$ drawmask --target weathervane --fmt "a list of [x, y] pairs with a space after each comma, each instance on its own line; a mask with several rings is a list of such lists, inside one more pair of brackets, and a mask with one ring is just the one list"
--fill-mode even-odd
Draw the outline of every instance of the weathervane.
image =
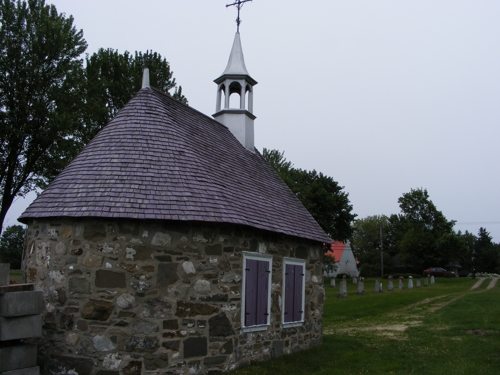
[[236, 7], [238, 11], [238, 16], [236, 20], [237, 26], [237, 31], [239, 34], [239, 27], [241, 22], [240, 15], [240, 11], [242, 7], [244, 4], [245, 3], [253, 0], [237, 0], [233, 2], [235, 3], [230, 4], [226, 4], [226, 8], [230, 6], [236, 6]]

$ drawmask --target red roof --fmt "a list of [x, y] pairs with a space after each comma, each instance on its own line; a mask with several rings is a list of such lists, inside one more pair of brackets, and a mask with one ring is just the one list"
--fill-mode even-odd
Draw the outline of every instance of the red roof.
[[330, 250], [325, 253], [329, 255], [333, 256], [336, 262], [339, 262], [342, 256], [345, 249], [346, 245], [345, 243], [336, 241], [336, 242], [331, 243]]

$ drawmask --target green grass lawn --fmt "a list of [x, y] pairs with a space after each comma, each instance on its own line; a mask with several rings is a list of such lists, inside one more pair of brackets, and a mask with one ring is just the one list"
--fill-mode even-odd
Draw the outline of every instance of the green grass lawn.
[[374, 293], [374, 279], [365, 280], [365, 295], [356, 295], [356, 286], [348, 281], [348, 298], [336, 298], [338, 289], [326, 286], [326, 298], [324, 308], [324, 338], [322, 346], [301, 353], [283, 357], [237, 370], [230, 374], [339, 374], [422, 374], [426, 375], [439, 374], [476, 374], [481, 375], [500, 374], [500, 280], [493, 289], [486, 289], [491, 279], [486, 279], [478, 289], [470, 290], [476, 281], [466, 278], [437, 278], [435, 285], [409, 290], [386, 292], [387, 280], [384, 281], [384, 293]]
[[21, 270], [12, 270], [11, 268], [10, 273], [10, 280], [16, 281], [15, 282], [18, 284], [22, 284], [23, 282], [23, 271]]

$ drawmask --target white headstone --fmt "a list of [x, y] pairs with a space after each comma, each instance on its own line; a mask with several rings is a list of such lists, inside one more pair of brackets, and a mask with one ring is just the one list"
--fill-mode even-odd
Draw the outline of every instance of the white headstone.
[[393, 281], [394, 280], [390, 279], [388, 281], [388, 286], [387, 290], [389, 291], [393, 291], [394, 289]]
[[344, 279], [340, 282], [339, 287], [339, 292], [337, 296], [337, 298], [343, 298], [347, 297], [347, 292], [346, 279]]
[[430, 283], [431, 285], [435, 284], [435, 279], [433, 275], [431, 277]]
[[330, 287], [334, 287], [336, 286], [335, 279], [336, 278], [332, 277], [330, 283]]
[[363, 294], [365, 293], [364, 288], [364, 282], [360, 280], [359, 279], [357, 286], [357, 294]]

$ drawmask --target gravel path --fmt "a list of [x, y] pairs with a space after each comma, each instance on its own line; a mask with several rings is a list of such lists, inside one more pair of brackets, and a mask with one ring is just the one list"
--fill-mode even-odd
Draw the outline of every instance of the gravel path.
[[490, 283], [487, 287], [487, 289], [489, 289], [493, 288], [496, 284], [499, 278], [493, 278]]
[[484, 278], [479, 278], [477, 282], [471, 287], [471, 290], [478, 288], [486, 278], [482, 277]]

